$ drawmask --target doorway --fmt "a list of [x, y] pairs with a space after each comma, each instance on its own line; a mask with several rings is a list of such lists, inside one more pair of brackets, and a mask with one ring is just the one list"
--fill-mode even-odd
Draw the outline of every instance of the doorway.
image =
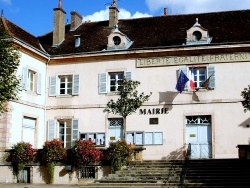
[[186, 131], [186, 142], [187, 144], [191, 143], [191, 158], [194, 159], [201, 159], [212, 158], [212, 140], [211, 121], [211, 116], [188, 116], [187, 118]]

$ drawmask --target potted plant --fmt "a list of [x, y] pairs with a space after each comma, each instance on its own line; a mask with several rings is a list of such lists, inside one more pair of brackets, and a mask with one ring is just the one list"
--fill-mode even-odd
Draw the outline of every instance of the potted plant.
[[98, 150], [92, 140], [76, 140], [75, 143], [71, 149], [71, 157], [68, 158], [72, 160], [71, 161], [70, 163], [74, 166], [77, 167], [78, 170], [83, 170], [87, 164], [94, 163], [100, 160], [101, 155], [101, 151]]
[[108, 158], [111, 163], [111, 167], [113, 173], [114, 172], [121, 169], [125, 164], [126, 166], [131, 158], [132, 152], [132, 146], [125, 141], [126, 140], [122, 140], [120, 141], [119, 141], [111, 143], [110, 144], [109, 148], [107, 149], [108, 153]]
[[67, 152], [63, 145], [63, 142], [57, 139], [53, 139], [55, 140], [45, 142], [42, 151], [42, 159], [45, 163], [48, 169], [49, 177], [49, 182], [51, 185], [54, 181], [54, 171], [56, 163], [61, 162], [65, 162], [67, 156]]
[[35, 150], [33, 149], [31, 144], [26, 142], [20, 142], [18, 143], [13, 145], [11, 151], [10, 149], [10, 154], [8, 158], [7, 157], [7, 162], [10, 162], [13, 167], [13, 171], [14, 173], [18, 178], [19, 171], [20, 173], [23, 169], [24, 170], [26, 164], [32, 162], [33, 162], [35, 154]]

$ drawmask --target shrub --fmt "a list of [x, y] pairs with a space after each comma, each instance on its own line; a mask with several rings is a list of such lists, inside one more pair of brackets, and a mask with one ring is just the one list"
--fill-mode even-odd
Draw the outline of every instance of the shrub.
[[75, 166], [79, 169], [84, 169], [84, 167], [88, 164], [92, 162], [100, 161], [101, 151], [98, 150], [92, 140], [76, 140], [74, 145], [71, 150], [71, 156], [72, 154], [71, 160], [72, 158], [71, 164]]
[[49, 176], [50, 176], [49, 181], [49, 183], [53, 183], [54, 179], [54, 174], [55, 164], [59, 162], [66, 162], [67, 152], [63, 145], [63, 142], [57, 139], [55, 139], [51, 141], [46, 141], [43, 147], [42, 154], [42, 158], [43, 162], [45, 162], [48, 168]]
[[111, 164], [112, 172], [114, 172], [118, 170], [121, 170], [122, 166], [127, 165], [128, 161], [130, 160], [132, 153], [132, 147], [131, 145], [126, 143], [126, 141], [122, 140], [121, 141], [113, 142], [115, 143], [110, 143], [110, 145], [108, 149], [108, 159], [110, 160]]
[[22, 142], [20, 142], [12, 146], [12, 149], [8, 158], [7, 159], [8, 162], [12, 162], [11, 163], [13, 167], [13, 171], [17, 176], [19, 172], [22, 171], [27, 163], [33, 162], [35, 154], [35, 152], [30, 143]]

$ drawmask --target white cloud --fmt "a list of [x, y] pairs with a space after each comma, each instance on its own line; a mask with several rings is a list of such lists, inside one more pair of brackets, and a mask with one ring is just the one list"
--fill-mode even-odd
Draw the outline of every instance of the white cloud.
[[250, 0], [238, 1], [240, 0], [146, 0], [146, 3], [149, 8], [150, 12], [156, 12], [164, 8], [168, 8], [170, 14], [180, 14], [193, 13], [210, 12], [221, 11], [236, 10], [249, 9], [250, 7]]
[[[109, 8], [104, 9], [106, 10], [102, 10], [98, 12], [96, 12], [91, 15], [83, 16], [83, 22], [88, 21], [97, 21], [108, 20], [109, 18]], [[137, 18], [146, 17], [150, 17], [153, 16], [145, 13], [138, 12], [138, 11], [132, 15], [129, 11], [126, 10], [121, 8], [120, 10], [119, 8], [119, 19], [124, 19]]]

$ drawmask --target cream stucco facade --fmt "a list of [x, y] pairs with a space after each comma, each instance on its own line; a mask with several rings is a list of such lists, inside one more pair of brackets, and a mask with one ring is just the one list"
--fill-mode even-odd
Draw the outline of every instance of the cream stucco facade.
[[[76, 51], [82, 46], [80, 33], [70, 34], [81, 27], [87, 34], [88, 23], [77, 25], [65, 34], [62, 30], [65, 26], [63, 21], [65, 12], [58, 6], [55, 13], [56, 30], [50, 37], [51, 41], [47, 43], [47, 38], [40, 38], [42, 49], [38, 49], [15, 37], [14, 41], [20, 51], [20, 66], [16, 73], [21, 79], [23, 90], [20, 94], [20, 99], [9, 103], [10, 111], [0, 116], [1, 136], [1, 157], [5, 156], [7, 150], [20, 141], [30, 142], [35, 149], [41, 149], [45, 141], [51, 140], [55, 138], [63, 141], [66, 148], [70, 148], [76, 139], [91, 139], [96, 143], [96, 147], [103, 150], [109, 148], [109, 143], [123, 139], [123, 124], [122, 117], [116, 114], [108, 114], [103, 111], [110, 100], [116, 100], [119, 96], [116, 91], [119, 86], [119, 80], [125, 78], [141, 82], [138, 88], [139, 93], [152, 94], [149, 99], [134, 113], [128, 116], [126, 120], [126, 141], [142, 149], [141, 156], [143, 160], [183, 159], [188, 145], [191, 144], [191, 157], [196, 159], [207, 158], [238, 158], [238, 145], [249, 144], [250, 134], [250, 113], [243, 110], [241, 92], [250, 84], [250, 46], [249, 42], [232, 42], [228, 44], [222, 43], [210, 43], [214, 40], [208, 34], [209, 30], [205, 29], [198, 24], [188, 26], [181, 36], [187, 36], [185, 45], [176, 44], [168, 46], [140, 46], [140, 41], [134, 38], [130, 40], [125, 32], [121, 33], [118, 29], [118, 18], [114, 17], [109, 24], [116, 23], [114, 28], [101, 27], [104, 31], [106, 42], [106, 48], [99, 51]], [[74, 184], [78, 182], [77, 175], [70, 177], [64, 166], [57, 166], [56, 171], [57, 183]], [[36, 165], [30, 167], [32, 183], [44, 183], [43, 177], [34, 174], [41, 167]], [[183, 91], [177, 91], [176, 87], [182, 71], [188, 78]], [[65, 53], [64, 43], [72, 45], [74, 53]], [[14, 177], [8, 172], [7, 178], [0, 178], [0, 182], [8, 181], [15, 182]], [[107, 175], [108, 166], [98, 171], [98, 178]], [[2, 157], [0, 172], [6, 170], [6, 163]], [[82, 20], [81, 16], [74, 14], [73, 20]], [[58, 37], [53, 45], [52, 37]], [[195, 87], [191, 86], [191, 80], [195, 81]], [[62, 178], [57, 174], [63, 171]], [[73, 44], [76, 37], [78, 44]], [[148, 38], [154, 42], [155, 37]], [[203, 41], [199, 41], [199, 35]], [[60, 15], [56, 16], [59, 10]], [[173, 23], [170, 18], [169, 23]], [[47, 53], [46, 49], [52, 53]]]

